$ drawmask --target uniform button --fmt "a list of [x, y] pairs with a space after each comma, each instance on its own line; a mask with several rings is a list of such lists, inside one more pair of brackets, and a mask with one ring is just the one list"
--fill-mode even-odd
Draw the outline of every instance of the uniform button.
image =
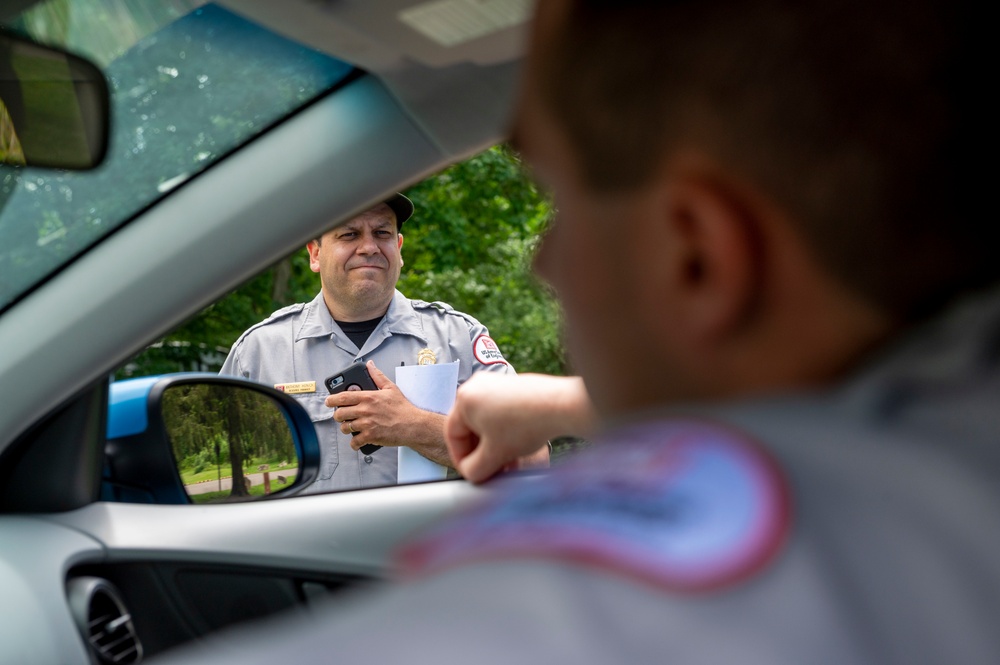
[[371, 464], [374, 458], [370, 455], [366, 455], [364, 458], [365, 463], [367, 464]]

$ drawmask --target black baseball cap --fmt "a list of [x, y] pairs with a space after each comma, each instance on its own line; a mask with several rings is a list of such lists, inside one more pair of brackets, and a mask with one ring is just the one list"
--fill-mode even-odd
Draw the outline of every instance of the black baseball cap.
[[397, 224], [397, 232], [401, 229], [402, 224], [411, 217], [414, 211], [414, 206], [411, 200], [400, 193], [396, 193], [383, 202], [393, 210], [395, 215]]

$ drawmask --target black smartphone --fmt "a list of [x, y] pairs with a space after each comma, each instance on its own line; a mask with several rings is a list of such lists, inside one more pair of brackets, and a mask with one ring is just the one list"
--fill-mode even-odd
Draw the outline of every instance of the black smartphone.
[[[324, 382], [330, 394], [342, 392], [349, 389], [362, 390], [378, 390], [365, 365], [361, 363], [352, 363], [349, 367], [327, 378]], [[361, 447], [360, 451], [365, 455], [369, 455], [383, 447], [375, 444], [368, 444]]]

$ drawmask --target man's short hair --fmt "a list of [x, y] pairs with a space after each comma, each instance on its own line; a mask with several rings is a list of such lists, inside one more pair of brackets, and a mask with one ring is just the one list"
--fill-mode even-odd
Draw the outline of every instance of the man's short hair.
[[810, 248], [826, 269], [864, 298], [904, 319], [928, 314], [956, 293], [995, 281], [1000, 271], [992, 211], [977, 204], [986, 191], [986, 171], [976, 164], [992, 126], [973, 123], [971, 115], [991, 85], [984, 68], [994, 59], [966, 29], [983, 18], [961, 2], [850, 0], [702, 0], [678, 1], [576, 0], [560, 32], [540, 46], [540, 89], [576, 152], [589, 188], [613, 192], [644, 185], [673, 148], [699, 148], [762, 192], [790, 214]]

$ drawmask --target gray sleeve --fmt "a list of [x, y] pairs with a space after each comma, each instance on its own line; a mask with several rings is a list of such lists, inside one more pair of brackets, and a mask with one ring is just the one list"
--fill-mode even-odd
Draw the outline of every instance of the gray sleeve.
[[[483, 363], [476, 357], [472, 365], [474, 372], [498, 372], [501, 374], [518, 374], [514, 370], [514, 366], [504, 357], [503, 362]], [[473, 348], [472, 348], [473, 357], [477, 356], [476, 349], [476, 341], [483, 337], [488, 337], [491, 341], [490, 332], [483, 324], [480, 323], [477, 331], [475, 325], [471, 331]], [[503, 354], [498, 345], [496, 350]]]
[[469, 321], [470, 351], [469, 364], [470, 370], [468, 376], [460, 377], [460, 383], [469, 378], [473, 372], [485, 371], [506, 374], [516, 374], [515, 370], [503, 355], [499, 347], [493, 340], [486, 326], [470, 317]]
[[251, 372], [251, 368], [259, 367], [259, 363], [255, 361], [257, 355], [257, 346], [248, 334], [244, 333], [233, 345], [219, 373], [223, 375], [259, 380], [258, 376], [259, 372]]
[[242, 377], [245, 375], [240, 371], [239, 358], [239, 346], [234, 344], [231, 348], [227, 357], [225, 360], [219, 373], [221, 375]]

